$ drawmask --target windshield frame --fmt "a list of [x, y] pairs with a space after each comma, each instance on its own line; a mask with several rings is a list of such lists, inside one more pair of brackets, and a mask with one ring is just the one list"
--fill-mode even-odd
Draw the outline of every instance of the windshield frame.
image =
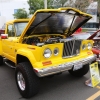
[[[22, 36], [21, 35], [22, 33], [26, 26], [27, 26], [28, 22], [29, 21], [24, 21], [20, 22], [16, 22], [14, 23], [15, 31], [16, 35], [15, 33], [16, 37]], [[23, 29], [18, 29], [21, 28], [22, 25], [20, 24], [23, 24]], [[20, 25], [21, 25], [21, 26], [20, 27]]]

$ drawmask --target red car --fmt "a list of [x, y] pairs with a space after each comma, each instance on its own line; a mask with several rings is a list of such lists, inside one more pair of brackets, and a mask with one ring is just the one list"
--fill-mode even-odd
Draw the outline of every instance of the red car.
[[4, 29], [0, 29], [0, 35], [3, 34], [4, 34], [5, 30]]
[[3, 28], [0, 28], [0, 35], [5, 33], [5, 24], [1, 27]]
[[97, 60], [100, 65], [100, 30], [99, 30], [97, 31], [88, 38], [89, 39], [90, 39], [94, 40], [94, 44], [92, 49], [93, 53], [95, 53], [97, 56]]
[[100, 30], [97, 31], [93, 33], [94, 32], [86, 32], [78, 34], [73, 34], [72, 36], [73, 38], [84, 39], [94, 40], [94, 44], [92, 49], [93, 53], [95, 53], [97, 56], [97, 60], [100, 65]]

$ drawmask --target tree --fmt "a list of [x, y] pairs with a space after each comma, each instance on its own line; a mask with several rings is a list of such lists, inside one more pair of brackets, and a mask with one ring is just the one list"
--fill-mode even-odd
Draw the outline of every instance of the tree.
[[22, 9], [18, 9], [16, 13], [12, 15], [15, 17], [13, 18], [19, 19], [28, 18], [28, 16], [29, 16], [27, 12], [24, 8]]
[[[28, 2], [30, 9], [29, 7], [30, 13], [31, 14], [33, 14], [36, 10], [41, 9], [45, 8], [44, 7], [44, 0], [30, 0], [26, 1]], [[53, 0], [47, 0], [48, 9], [49, 8], [53, 8], [52, 5]]]
[[53, 0], [53, 5], [55, 8], [64, 7], [66, 2], [69, 0]]
[[69, 1], [65, 3], [65, 6], [69, 7], [73, 7], [85, 12], [87, 7], [88, 7], [89, 3], [89, 0], [67, 0]]
[[[90, 0], [47, 0], [47, 8], [54, 8], [67, 7], [73, 7], [85, 12], [87, 7], [89, 6], [89, 1], [92, 1]], [[30, 7], [30, 9], [29, 9], [31, 14], [35, 12], [35, 11], [39, 9], [43, 9], [44, 7], [44, 0], [28, 0], [28, 3]], [[100, 0], [95, 0], [93, 1], [98, 1], [100, 4]]]
[[84, 12], [86, 12], [86, 9], [89, 5], [89, 0], [76, 0], [75, 4], [75, 8], [76, 8]]

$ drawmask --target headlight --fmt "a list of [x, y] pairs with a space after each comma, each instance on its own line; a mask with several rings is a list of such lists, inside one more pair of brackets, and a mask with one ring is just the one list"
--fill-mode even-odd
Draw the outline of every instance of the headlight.
[[59, 49], [57, 48], [54, 49], [54, 54], [55, 56], [59, 54]]
[[87, 46], [88, 49], [91, 49], [92, 48], [92, 44], [90, 43], [88, 43]]
[[85, 50], [86, 48], [86, 44], [83, 44], [82, 46], [82, 50]]
[[50, 57], [52, 53], [50, 49], [48, 47], [46, 50], [45, 48], [44, 54], [43, 54], [45, 58], [49, 58]]

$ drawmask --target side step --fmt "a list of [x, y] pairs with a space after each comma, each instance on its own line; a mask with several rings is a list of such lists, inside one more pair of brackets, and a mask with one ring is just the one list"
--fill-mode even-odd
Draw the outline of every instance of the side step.
[[4, 62], [6, 65], [10, 67], [15, 69], [16, 67], [15, 68], [14, 63], [8, 60]]

